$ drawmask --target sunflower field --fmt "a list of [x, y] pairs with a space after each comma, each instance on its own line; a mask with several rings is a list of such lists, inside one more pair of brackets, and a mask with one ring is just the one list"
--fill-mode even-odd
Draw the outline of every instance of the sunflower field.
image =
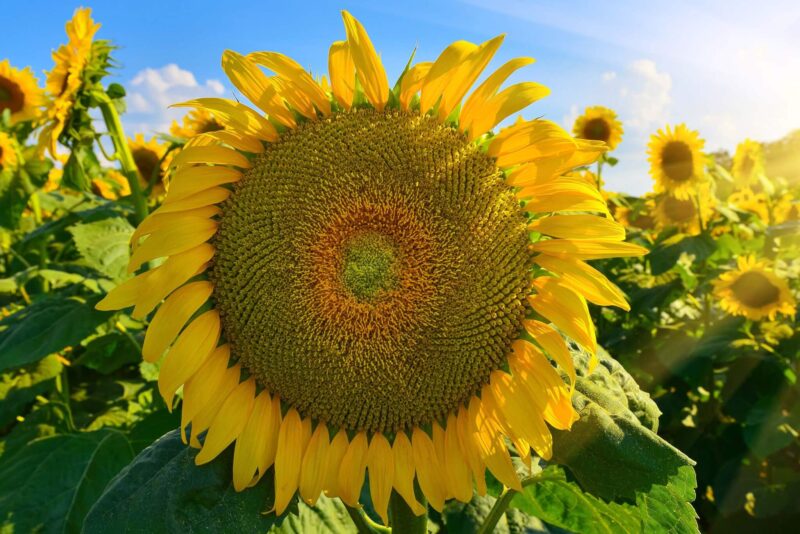
[[401, 73], [387, 73], [365, 27], [345, 10], [343, 37], [327, 50], [328, 73], [310, 73], [281, 51], [223, 52], [222, 68], [237, 96], [174, 102], [187, 113], [156, 137], [125, 133], [126, 87], [110, 81], [117, 44], [100, 38], [90, 9], [77, 9], [43, 79], [10, 58], [0, 60], [0, 532], [481, 533], [789, 532], [800, 520], [800, 341], [796, 311], [800, 287], [800, 177], [798, 136], [770, 145], [744, 138], [733, 155], [707, 152], [702, 132], [687, 124], [667, 125], [651, 135], [648, 154], [653, 191], [641, 197], [611, 192], [602, 178], [613, 174], [625, 127], [611, 108], [587, 107], [569, 132], [550, 120], [517, 117], [551, 90], [536, 82], [504, 83], [533, 59], [520, 57], [486, 70], [504, 37], [476, 44], [457, 40], [430, 63], [410, 59]]

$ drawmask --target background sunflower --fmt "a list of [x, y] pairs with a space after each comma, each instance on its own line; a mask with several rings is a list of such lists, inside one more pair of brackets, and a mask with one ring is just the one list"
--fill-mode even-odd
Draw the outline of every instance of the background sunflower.
[[668, 125], [651, 136], [648, 146], [648, 154], [650, 165], [650, 173], [655, 182], [654, 187], [655, 192], [660, 193], [666, 192], [679, 199], [686, 199], [691, 197], [695, 188], [706, 179], [704, 173], [705, 157], [702, 151], [704, 144], [697, 131], [690, 130], [683, 123], [674, 127]]
[[737, 268], [721, 275], [714, 283], [714, 293], [717, 298], [722, 309], [733, 315], [740, 315], [752, 320], [757, 321], [764, 318], [775, 319], [777, 313], [794, 316], [796, 312], [794, 299], [785, 280], [775, 274], [770, 261], [765, 259], [757, 259], [753, 256], [747, 256], [737, 259]]
[[613, 150], [618, 146], [622, 139], [623, 129], [622, 124], [617, 118], [617, 113], [608, 108], [601, 106], [592, 106], [586, 108], [583, 114], [578, 117], [575, 122], [573, 128], [573, 134], [579, 138], [604, 142], [608, 145], [609, 150]]
[[41, 107], [44, 102], [43, 93], [33, 73], [30, 68], [19, 69], [12, 67], [8, 59], [3, 59], [0, 63], [0, 113], [8, 109], [10, 111], [12, 124], [25, 121], [35, 120], [41, 112]]

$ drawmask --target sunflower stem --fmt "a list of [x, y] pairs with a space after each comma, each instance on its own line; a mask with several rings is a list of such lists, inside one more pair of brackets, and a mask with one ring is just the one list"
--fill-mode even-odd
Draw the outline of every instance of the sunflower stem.
[[[497, 499], [494, 505], [476, 534], [489, 534], [494, 532], [496, 525], [505, 513], [515, 495], [519, 492], [511, 488], [506, 487]], [[543, 481], [552, 480], [559, 480], [559, 475], [555, 473], [542, 472], [526, 477], [521, 480], [521, 484], [523, 488]]]
[[[397, 492], [392, 491], [389, 503], [389, 512], [391, 520], [392, 531], [401, 534], [418, 534], [416, 533], [426, 534], [428, 521], [427, 512], [419, 516], [415, 515], [404, 499]], [[427, 503], [420, 491], [415, 492], [418, 501], [427, 509]]]
[[376, 523], [367, 517], [363, 509], [352, 507], [345, 505], [347, 511], [354, 523], [359, 534], [388, 534], [392, 532], [392, 529], [383, 526]]
[[142, 222], [148, 215], [147, 201], [140, 186], [137, 167], [126, 138], [119, 114], [113, 102], [102, 92], [103, 96], [99, 105], [109, 134], [113, 141], [116, 153], [116, 158], [120, 163], [121, 169], [128, 182], [135, 211], [137, 224]]

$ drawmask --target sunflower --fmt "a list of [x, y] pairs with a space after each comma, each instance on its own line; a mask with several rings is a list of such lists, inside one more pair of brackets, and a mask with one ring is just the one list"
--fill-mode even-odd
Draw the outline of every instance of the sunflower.
[[45, 183], [42, 188], [43, 193], [50, 192], [58, 190], [63, 176], [63, 169], [55, 167], [52, 167], [48, 173], [48, 177]]
[[16, 168], [18, 160], [17, 157], [17, 144], [15, 140], [7, 134], [3, 132], [0, 132], [0, 172]]
[[11, 124], [35, 119], [39, 116], [44, 99], [42, 90], [38, 87], [38, 82], [30, 68], [18, 69], [11, 66], [7, 59], [0, 62], [0, 114], [7, 109], [11, 111]]
[[667, 194], [658, 195], [655, 199], [654, 206], [652, 213], [657, 227], [663, 229], [675, 227], [684, 234], [697, 235], [712, 217], [713, 211], [710, 192], [707, 187], [701, 187], [693, 198], [680, 198]]
[[746, 139], [737, 146], [733, 161], [732, 172], [733, 178], [738, 187], [748, 187], [757, 183], [764, 172], [764, 157], [761, 143], [748, 139]]
[[90, 59], [93, 38], [101, 24], [95, 24], [91, 17], [91, 8], [81, 8], [76, 10], [72, 19], [66, 23], [66, 31], [70, 42], [59, 47], [52, 55], [55, 66], [47, 75], [46, 89], [51, 99], [44, 117], [44, 127], [39, 135], [39, 148], [48, 148], [51, 154], [56, 158], [56, 144], [72, 112], [79, 91], [83, 83], [84, 71]]
[[756, 215], [765, 223], [769, 224], [770, 218], [769, 199], [765, 193], [756, 193], [747, 187], [737, 191], [730, 195], [728, 202], [732, 205], [739, 209]]
[[601, 106], [594, 106], [592, 107], [587, 107], [583, 115], [579, 116], [574, 123], [573, 130], [575, 137], [583, 139], [599, 141], [606, 143], [610, 150], [614, 150], [622, 140], [623, 129], [622, 124], [617, 118], [617, 114], [611, 109]]
[[770, 260], [757, 260], [754, 256], [738, 257], [738, 268], [722, 274], [714, 283], [714, 294], [719, 300], [721, 308], [732, 315], [743, 316], [754, 321], [758, 321], [765, 317], [773, 320], [778, 313], [794, 316], [796, 310], [795, 301], [785, 280], [773, 273]]
[[673, 128], [668, 126], [651, 136], [648, 148], [651, 175], [655, 181], [654, 191], [658, 193], [666, 192], [680, 199], [686, 199], [691, 197], [698, 185], [702, 183], [704, 178], [704, 155], [702, 151], [704, 144], [704, 140], [700, 139], [698, 132], [688, 129], [685, 125], [681, 124]]
[[113, 170], [109, 170], [105, 176], [99, 177], [92, 180], [92, 189], [94, 193], [106, 199], [114, 200], [131, 194], [129, 183], [125, 177], [120, 172]]
[[183, 385], [182, 431], [191, 423], [190, 445], [201, 448], [195, 463], [205, 464], [234, 442], [233, 483], [238, 491], [255, 483], [274, 465], [277, 514], [284, 512], [295, 492], [312, 505], [323, 491], [356, 507], [367, 470], [372, 501], [384, 523], [393, 488], [418, 516], [426, 510], [414, 492], [415, 479], [431, 506], [440, 511], [446, 499], [471, 500], [474, 482], [480, 494], [486, 492], [485, 468], [508, 487], [521, 488], [508, 451], [506, 437], [523, 459], [552, 456], [551, 427], [568, 430], [577, 417], [569, 399], [576, 375], [565, 341], [549, 321], [592, 354], [597, 347], [586, 301], [629, 309], [622, 293], [584, 260], [642, 254], [645, 249], [624, 242], [624, 228], [604, 216], [606, 206], [595, 186], [562, 174], [598, 159], [605, 147], [602, 143], [574, 139], [556, 124], [542, 120], [520, 121], [491, 137], [485, 135], [502, 120], [548, 93], [537, 83], [520, 83], [499, 91], [509, 74], [533, 61], [527, 57], [508, 61], [466, 96], [501, 44], [502, 36], [478, 45], [458, 40], [433, 62], [413, 64], [392, 93], [381, 61], [363, 26], [345, 11], [346, 40], [333, 43], [329, 53], [330, 95], [295, 61], [277, 52], [223, 53], [222, 66], [234, 86], [256, 107], [218, 98], [202, 98], [182, 105], [209, 110], [225, 129], [195, 136], [173, 160], [174, 172], [164, 203], [133, 234], [130, 273], [158, 257], [165, 262], [122, 283], [97, 306], [104, 310], [134, 307], [133, 317], [144, 318], [166, 297], [150, 323], [143, 345], [144, 359], [161, 362], [159, 389], [169, 407]]
[[141, 133], [127, 139], [139, 176], [139, 180], [143, 190], [152, 183], [151, 197], [157, 197], [163, 195], [165, 188], [165, 182], [166, 172], [169, 166], [170, 157], [167, 153], [168, 145], [160, 142], [154, 136], [147, 142]]
[[626, 228], [633, 228], [641, 230], [651, 230], [657, 227], [657, 222], [655, 212], [655, 199], [648, 195], [640, 204], [633, 206], [620, 205], [616, 207], [613, 214], [615, 219]]
[[785, 193], [777, 200], [773, 209], [774, 218], [774, 222], [778, 224], [790, 221], [800, 220], [800, 203], [794, 200], [793, 194]]
[[174, 136], [188, 139], [200, 134], [212, 132], [224, 129], [224, 126], [219, 123], [210, 112], [204, 109], [196, 109], [188, 112], [183, 118], [181, 124], [174, 120], [170, 128], [170, 133]]

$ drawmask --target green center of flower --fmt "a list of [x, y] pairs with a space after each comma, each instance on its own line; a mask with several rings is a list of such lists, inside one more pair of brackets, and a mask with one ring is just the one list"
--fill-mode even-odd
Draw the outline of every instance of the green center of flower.
[[736, 298], [744, 304], [752, 308], [760, 308], [778, 301], [780, 294], [779, 288], [773, 285], [765, 275], [759, 272], [753, 271], [748, 271], [737, 278], [737, 280], [730, 286]]
[[662, 155], [662, 169], [669, 179], [676, 182], [684, 182], [692, 178], [694, 174], [693, 163], [693, 156], [690, 147], [685, 143], [681, 141], [671, 141], [663, 148]]
[[302, 415], [347, 429], [389, 432], [444, 420], [486, 385], [492, 371], [504, 367], [511, 345], [522, 329], [532, 260], [525, 220], [512, 188], [505, 184], [494, 160], [452, 127], [414, 113], [358, 110], [303, 124], [267, 146], [223, 205], [213, 268], [214, 296], [232, 356], [265, 388], [299, 410]]
[[379, 234], [369, 233], [356, 236], [345, 246], [343, 270], [342, 274], [344, 286], [360, 301], [371, 301], [383, 292], [395, 288], [398, 282], [396, 254], [395, 248], [387, 238]]

